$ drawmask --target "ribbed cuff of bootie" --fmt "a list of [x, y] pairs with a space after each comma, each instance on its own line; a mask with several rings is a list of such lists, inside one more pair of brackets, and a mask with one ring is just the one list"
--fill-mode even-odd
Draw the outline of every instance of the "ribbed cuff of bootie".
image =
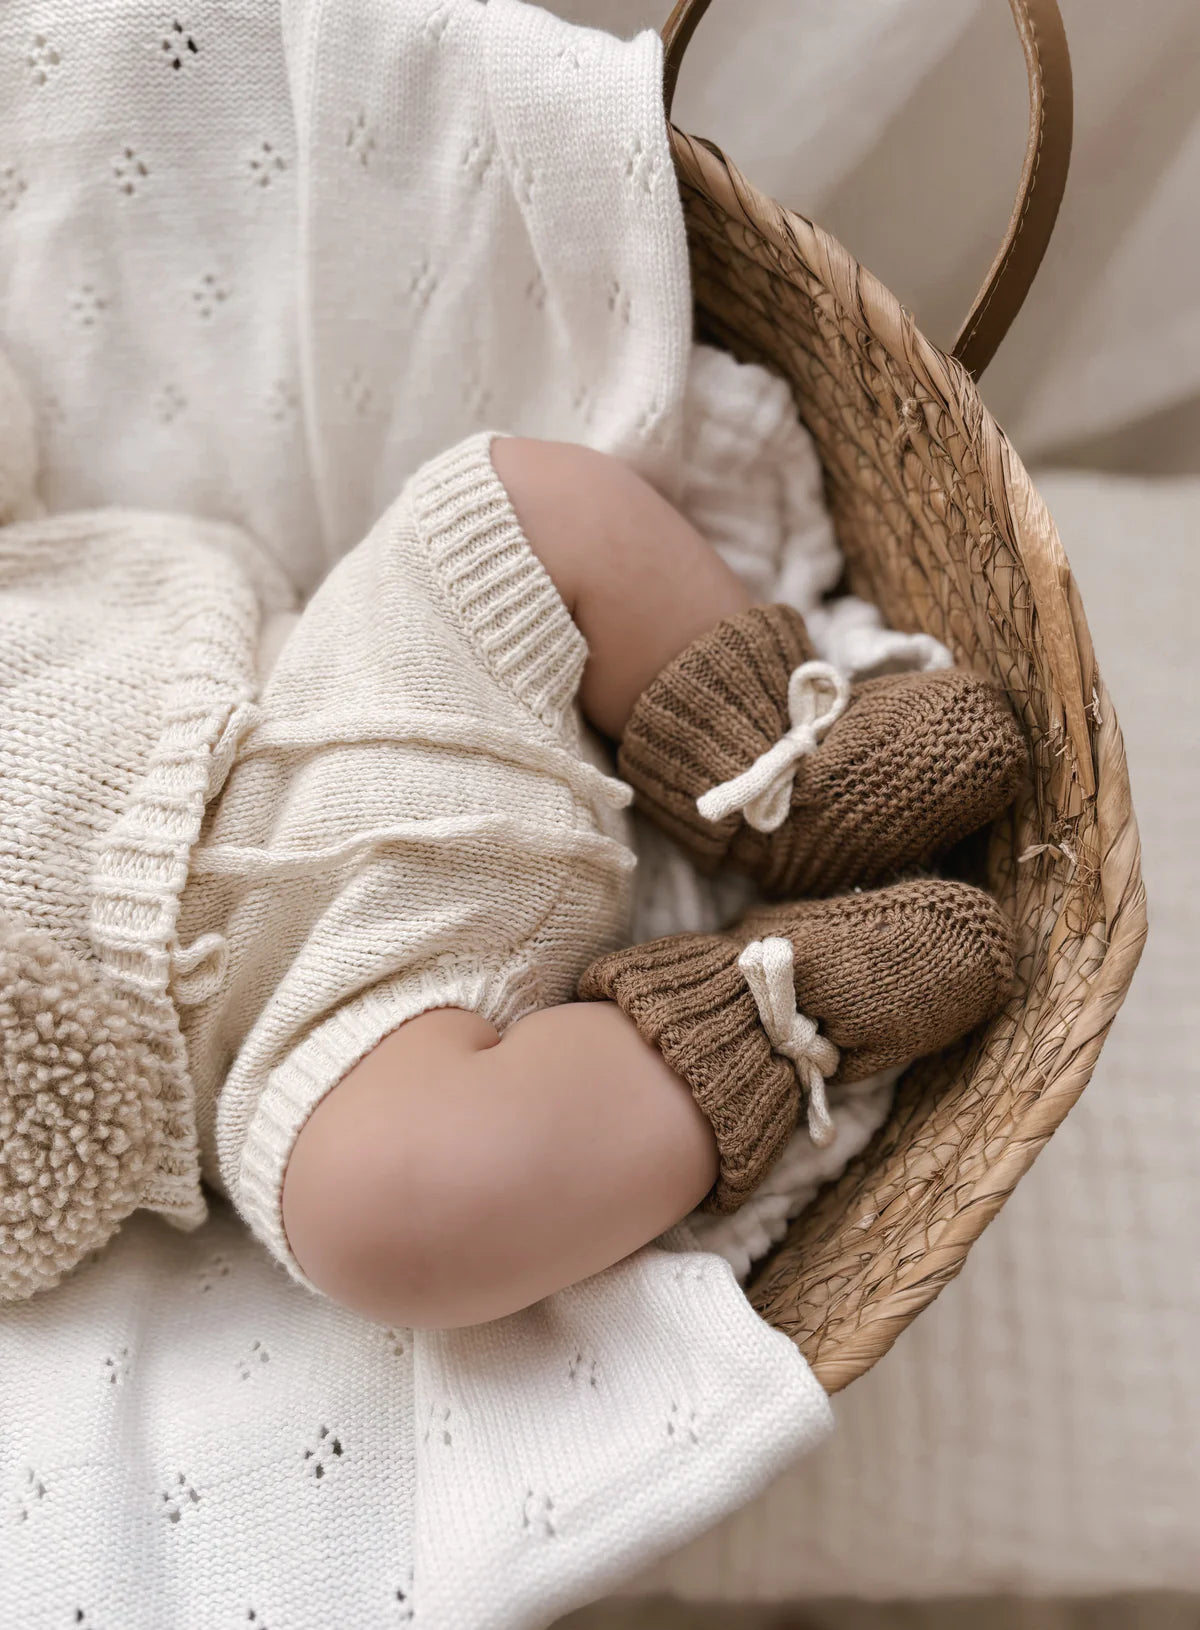
[[826, 1085], [865, 1079], [881, 1070], [942, 1049], [999, 1013], [1012, 989], [1015, 955], [1014, 925], [983, 890], [958, 882], [925, 878], [866, 893], [752, 909], [726, 935], [682, 934], [605, 955], [587, 969], [577, 989], [581, 1000], [612, 999], [689, 1088], [713, 1129], [720, 1157], [719, 1176], [703, 1207], [720, 1213], [737, 1209], [777, 1161], [797, 1121], [803, 1087], [812, 1138], [823, 1147], [835, 1134], [825, 1095]]
[[755, 607], [721, 622], [697, 639], [662, 670], [640, 696], [627, 723], [618, 756], [618, 773], [634, 787], [637, 806], [683, 848], [703, 873], [718, 870], [744, 822], [740, 811], [712, 821], [699, 814], [697, 800], [716, 786], [739, 776], [756, 757], [772, 748], [788, 730], [788, 684], [795, 669], [816, 656], [803, 617], [789, 606]]
[[799, 1090], [794, 1065], [774, 1051], [763, 1028], [757, 1005], [738, 963], [739, 947], [720, 935], [681, 934], [608, 954], [589, 966], [577, 989], [581, 1000], [613, 1000], [688, 1087], [712, 1127], [720, 1158], [718, 1179], [702, 1204], [704, 1210], [725, 1213], [738, 1209], [775, 1163], [795, 1128], [799, 1106]]

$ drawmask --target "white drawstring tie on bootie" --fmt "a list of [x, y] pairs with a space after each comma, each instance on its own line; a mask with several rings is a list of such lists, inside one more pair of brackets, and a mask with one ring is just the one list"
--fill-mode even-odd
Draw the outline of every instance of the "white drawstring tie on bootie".
[[827, 661], [809, 661], [794, 669], [788, 682], [788, 706], [791, 728], [776, 744], [760, 756], [745, 772], [709, 790], [697, 800], [697, 809], [703, 818], [716, 822], [738, 809], [743, 809], [747, 823], [761, 832], [772, 832], [782, 825], [788, 814], [796, 766], [801, 758], [815, 751], [822, 737], [841, 715], [849, 701], [850, 681]]
[[817, 1024], [799, 1012], [795, 999], [793, 946], [783, 937], [771, 937], [748, 944], [737, 962], [744, 975], [772, 1048], [792, 1061], [808, 1098], [808, 1131], [814, 1146], [827, 1148], [836, 1135], [825, 1089], [825, 1079], [836, 1071], [841, 1056], [837, 1047], [818, 1033]]

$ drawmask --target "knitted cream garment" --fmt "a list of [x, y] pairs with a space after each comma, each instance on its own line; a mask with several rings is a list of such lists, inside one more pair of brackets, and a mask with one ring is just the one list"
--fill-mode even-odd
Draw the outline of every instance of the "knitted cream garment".
[[360, 545], [335, 567], [303, 613], [281, 653], [194, 854], [179, 923], [184, 943], [209, 945], [215, 962], [205, 982], [179, 994], [195, 1084], [205, 1173], [295, 1276], [308, 1284], [285, 1239], [280, 1208], [283, 1176], [295, 1137], [318, 1102], [358, 1060], [404, 1020], [432, 1007], [457, 1006], [480, 1012], [501, 1031], [530, 1011], [568, 1001], [588, 960], [629, 936], [633, 856], [623, 815], [630, 789], [580, 757], [575, 697], [587, 647], [545, 569], [530, 549], [491, 461], [486, 432], [427, 463]]
[[18, 523], [0, 532], [0, 889], [0, 909], [17, 923], [52, 935], [69, 957], [94, 960], [146, 1031], [162, 1062], [157, 1097], [165, 1108], [142, 1202], [188, 1228], [203, 1218], [193, 1099], [176, 1008], [169, 989], [179, 948], [176, 925], [181, 890], [218, 765], [254, 686], [253, 658], [263, 596], [272, 593], [247, 541], [228, 527], [186, 519], [109, 510]]
[[[332, 570], [295, 626], [257, 703], [248, 702], [260, 625], [254, 584], [182, 519], [169, 530], [122, 512], [27, 523], [3, 532], [0, 819], [16, 840], [0, 853], [0, 898], [18, 920], [50, 929], [81, 962], [93, 949], [164, 1055], [158, 1092], [173, 1108], [161, 1126], [133, 1128], [146, 1153], [145, 1203], [193, 1225], [203, 1213], [196, 1138], [209, 1184], [232, 1197], [255, 1232], [306, 1286], [281, 1226], [282, 1179], [296, 1134], [322, 1096], [389, 1031], [430, 1006], [479, 1010], [501, 1031], [527, 1012], [569, 1000], [587, 962], [628, 937], [633, 857], [620, 814], [631, 792], [581, 758], [575, 698], [587, 645], [521, 530], [481, 434], [425, 464], [363, 542]], [[64, 1236], [62, 1269], [104, 1238], [91, 1227]], [[25, 1081], [38, 1055], [31, 1043], [13, 1056]], [[61, 1230], [57, 1211], [37, 1228], [41, 1244]]]

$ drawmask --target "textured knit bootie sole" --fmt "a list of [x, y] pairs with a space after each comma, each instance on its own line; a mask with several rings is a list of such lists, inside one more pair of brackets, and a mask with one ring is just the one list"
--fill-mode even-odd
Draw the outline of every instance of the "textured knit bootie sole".
[[817, 1143], [829, 1142], [833, 1129], [825, 1101], [825, 1084], [857, 1080], [946, 1046], [999, 1012], [1010, 990], [1015, 969], [1012, 924], [989, 895], [964, 883], [921, 879], [866, 893], [753, 909], [728, 933], [676, 935], [608, 954], [589, 966], [577, 987], [580, 998], [614, 1000], [685, 1083], [712, 1126], [719, 1151], [719, 1175], [703, 1209], [725, 1213], [739, 1207], [779, 1157], [798, 1120], [802, 1093], [807, 1094], [810, 1129]]
[[756, 607], [722, 622], [682, 651], [641, 694], [627, 723], [618, 758], [619, 773], [634, 787], [637, 807], [674, 839], [706, 875], [726, 866], [749, 875], [768, 898], [833, 895], [855, 885], [872, 885], [920, 866], [999, 815], [1015, 797], [1028, 763], [1023, 738], [999, 689], [961, 668], [899, 675], [848, 685], [829, 664], [817, 661], [803, 618], [789, 606]]

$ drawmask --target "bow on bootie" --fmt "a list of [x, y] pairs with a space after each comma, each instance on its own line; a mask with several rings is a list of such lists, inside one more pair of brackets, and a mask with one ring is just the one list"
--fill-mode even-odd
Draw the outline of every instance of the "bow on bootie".
[[828, 1147], [837, 1133], [829, 1111], [824, 1081], [836, 1071], [841, 1057], [838, 1048], [819, 1033], [816, 1023], [799, 1012], [795, 1002], [794, 953], [790, 940], [775, 936], [750, 942], [739, 958], [738, 965], [744, 975], [772, 1048], [792, 1061], [808, 1098], [808, 1130], [813, 1143], [820, 1148]]
[[828, 662], [809, 661], [796, 668], [790, 676], [787, 698], [791, 729], [741, 774], [711, 789], [695, 801], [698, 811], [706, 820], [717, 822], [739, 808], [750, 826], [767, 833], [777, 830], [788, 816], [796, 767], [802, 758], [814, 752], [823, 736], [842, 714], [849, 700], [850, 682]]

